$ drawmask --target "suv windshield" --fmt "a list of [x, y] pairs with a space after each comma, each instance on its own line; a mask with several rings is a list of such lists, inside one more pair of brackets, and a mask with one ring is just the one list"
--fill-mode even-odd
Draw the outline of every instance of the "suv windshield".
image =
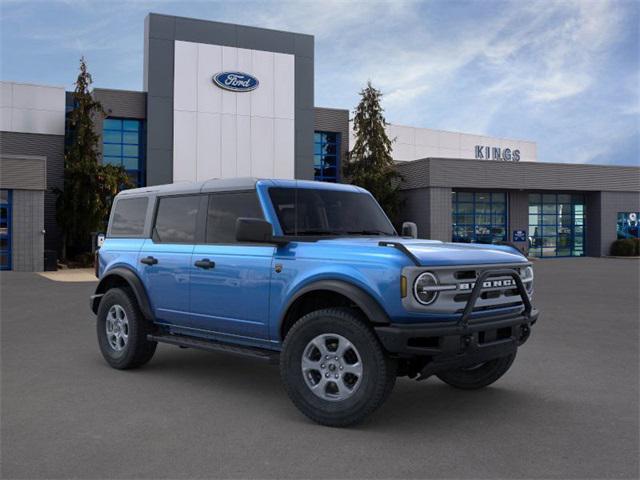
[[269, 194], [284, 235], [298, 236], [307, 235], [313, 236], [326, 235], [376, 235], [393, 236], [397, 235], [392, 225], [382, 210], [372, 197], [366, 194], [354, 192], [318, 189], [270, 188]]

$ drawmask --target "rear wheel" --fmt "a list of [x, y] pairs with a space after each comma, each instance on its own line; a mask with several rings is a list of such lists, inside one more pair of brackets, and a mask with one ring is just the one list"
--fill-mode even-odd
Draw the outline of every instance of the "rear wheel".
[[516, 354], [515, 352], [510, 355], [492, 360], [476, 365], [469, 367], [461, 368], [439, 373], [436, 376], [444, 382], [456, 388], [470, 390], [483, 388], [493, 383], [503, 376], [508, 371], [515, 359]]
[[117, 369], [128, 369], [138, 367], [148, 362], [154, 355], [157, 343], [148, 341], [147, 334], [151, 333], [151, 324], [143, 316], [138, 307], [134, 296], [128, 289], [114, 288], [107, 291], [100, 302], [97, 315], [97, 334], [99, 346], [103, 356], [110, 366]]
[[290, 330], [284, 342], [280, 365], [283, 382], [291, 399], [301, 412], [311, 419], [323, 425], [343, 427], [361, 422], [381, 405], [393, 389], [396, 376], [395, 362], [386, 355], [374, 334], [355, 311], [345, 308], [335, 308], [315, 311], [303, 317]]

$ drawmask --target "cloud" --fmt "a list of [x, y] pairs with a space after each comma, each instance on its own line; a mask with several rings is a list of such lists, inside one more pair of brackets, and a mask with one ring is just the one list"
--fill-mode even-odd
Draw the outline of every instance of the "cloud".
[[600, 161], [608, 155], [620, 155], [619, 142], [637, 149], [638, 128], [640, 74], [638, 36], [640, 3], [633, 1], [584, 0], [550, 1], [462, 1], [458, 2], [376, 1], [274, 1], [195, 2], [183, 1], [91, 2], [84, 0], [67, 0], [63, 2], [17, 2], [5, 0], [2, 4], [3, 30], [3, 68], [15, 73], [31, 68], [25, 58], [34, 62], [32, 81], [47, 82], [42, 69], [70, 81], [76, 71], [62, 72], [61, 65], [76, 65], [78, 54], [89, 53], [96, 84], [116, 88], [137, 88], [142, 82], [143, 18], [149, 11], [314, 34], [315, 38], [315, 105], [352, 109], [358, 101], [358, 92], [369, 79], [385, 94], [383, 103], [389, 122], [538, 141], [540, 159], [552, 161]]

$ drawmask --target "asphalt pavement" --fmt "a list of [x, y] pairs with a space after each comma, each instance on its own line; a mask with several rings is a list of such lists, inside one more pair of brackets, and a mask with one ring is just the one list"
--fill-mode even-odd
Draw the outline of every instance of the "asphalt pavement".
[[639, 261], [635, 260], [578, 258], [536, 261], [536, 304], [542, 313], [529, 341], [520, 351], [514, 365], [504, 378], [486, 390], [471, 392], [458, 391], [432, 378], [421, 383], [401, 378], [387, 403], [363, 425], [348, 429], [323, 428], [307, 420], [290, 402], [280, 383], [278, 368], [245, 358], [160, 345], [152, 362], [136, 371], [116, 371], [107, 366], [97, 348], [94, 317], [87, 305], [95, 283], [57, 283], [32, 273], [3, 272], [0, 276], [1, 330], [1, 465], [3, 478], [639, 478]]

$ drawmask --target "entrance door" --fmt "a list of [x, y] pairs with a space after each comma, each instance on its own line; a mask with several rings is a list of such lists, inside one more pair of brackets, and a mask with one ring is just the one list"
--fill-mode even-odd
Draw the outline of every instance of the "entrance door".
[[584, 256], [585, 220], [585, 199], [583, 194], [531, 193], [529, 197], [529, 254], [538, 257]]
[[205, 243], [196, 245], [193, 251], [191, 266], [191, 319], [193, 327], [223, 335], [229, 335], [264, 340], [268, 340], [268, 327], [269, 297], [272, 263], [275, 246], [260, 244], [240, 244], [235, 241], [235, 228], [237, 217], [264, 218], [255, 190], [246, 192], [227, 192], [210, 194], [207, 214]]
[[0, 270], [11, 270], [11, 257], [12, 253], [11, 246], [11, 242], [12, 198], [12, 192], [3, 188], [0, 192]]

